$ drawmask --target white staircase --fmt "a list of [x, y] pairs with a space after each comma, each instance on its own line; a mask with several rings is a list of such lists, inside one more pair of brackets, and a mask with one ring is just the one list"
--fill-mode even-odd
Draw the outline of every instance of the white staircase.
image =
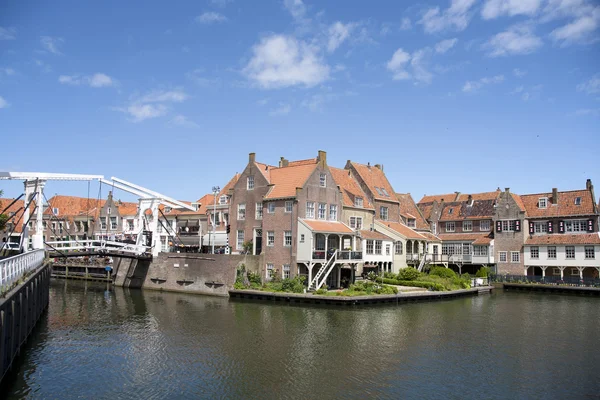
[[426, 255], [423, 255], [423, 256], [417, 269], [421, 273], [426, 263]]
[[335, 261], [337, 260], [337, 250], [335, 250], [330, 259], [325, 263], [321, 267], [317, 272], [309, 284], [309, 290], [317, 290], [321, 288], [335, 265]]

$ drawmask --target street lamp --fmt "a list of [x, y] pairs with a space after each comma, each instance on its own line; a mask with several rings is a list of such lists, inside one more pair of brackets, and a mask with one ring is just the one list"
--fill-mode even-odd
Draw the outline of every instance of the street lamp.
[[213, 223], [213, 228], [212, 249], [212, 254], [215, 254], [215, 246], [216, 226], [216, 213], [217, 195], [220, 191], [220, 187], [218, 186], [213, 186], [212, 189], [214, 196], [214, 202]]

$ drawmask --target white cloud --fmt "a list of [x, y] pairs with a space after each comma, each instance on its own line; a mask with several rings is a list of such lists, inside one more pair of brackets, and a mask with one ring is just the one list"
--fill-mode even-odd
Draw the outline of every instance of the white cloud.
[[0, 109], [5, 108], [9, 106], [9, 104], [1, 95], [0, 97]]
[[412, 29], [412, 24], [410, 18], [406, 17], [405, 17], [401, 19], [400, 29], [403, 30], [408, 30]]
[[[160, 117], [166, 115], [169, 111], [168, 103], [180, 103], [186, 100], [188, 96], [182, 89], [174, 89], [172, 90], [154, 90], [142, 96], [137, 96], [133, 98], [129, 105], [125, 108], [115, 108], [116, 111], [124, 112], [132, 117], [131, 121], [137, 123], [149, 119]], [[177, 115], [174, 119], [177, 119]]]
[[193, 121], [189, 120], [186, 116], [180, 114], [175, 116], [174, 117], [170, 122], [171, 125], [174, 125], [186, 128], [199, 128], [199, 125]]
[[63, 75], [59, 76], [58, 80], [60, 84], [79, 85], [85, 85], [96, 88], [115, 86], [116, 82], [112, 78], [105, 74], [101, 73], [97, 73], [91, 76], [87, 76], [71, 75], [73, 76]]
[[51, 53], [56, 54], [62, 54], [59, 48], [64, 42], [64, 39], [63, 39], [59, 37], [41, 36], [40, 41], [45, 50]]
[[438, 53], [445, 53], [453, 47], [454, 47], [458, 40], [457, 38], [452, 38], [454, 39], [449, 39], [438, 42], [435, 46], [435, 51]]
[[143, 121], [147, 119], [159, 117], [165, 115], [167, 112], [167, 106], [160, 104], [133, 104], [127, 107], [126, 112], [130, 114], [133, 118], [132, 122], [139, 122]]
[[498, 75], [493, 77], [484, 77], [477, 81], [468, 81], [463, 85], [462, 91], [466, 93], [472, 93], [477, 91], [486, 85], [492, 84], [496, 84], [504, 81], [504, 75]]
[[555, 42], [561, 42], [562, 45], [567, 45], [576, 42], [581, 42], [587, 40], [593, 32], [595, 32], [600, 25], [600, 5], [599, 7], [595, 7], [591, 13], [587, 15], [583, 15], [571, 22], [559, 28], [553, 30], [550, 35]]
[[215, 12], [204, 12], [204, 13], [200, 15], [195, 18], [196, 22], [203, 24], [207, 24], [218, 23], [227, 21], [227, 18], [223, 15], [219, 13]]
[[516, 69], [513, 69], [513, 73], [516, 77], [520, 78], [524, 77], [527, 73], [527, 71], [522, 70], [518, 68], [514, 68]]
[[306, 12], [306, 7], [302, 0], [284, 0], [284, 6], [292, 16], [297, 21], [304, 19]]
[[16, 37], [16, 30], [13, 28], [6, 28], [0, 27], [0, 40], [14, 40]]
[[409, 61], [411, 57], [409, 53], [405, 52], [402, 48], [398, 48], [395, 52], [390, 60], [386, 65], [387, 69], [393, 73], [393, 80], [404, 80], [410, 78], [410, 74], [406, 71], [406, 66]]
[[532, 27], [528, 24], [521, 24], [511, 26], [505, 31], [497, 34], [482, 46], [489, 50], [488, 55], [493, 57], [522, 54], [528, 54], [533, 52], [543, 45], [542, 40], [534, 34]]
[[391, 33], [392, 33], [392, 25], [389, 23], [382, 23], [380, 30], [380, 35], [382, 36], [386, 36]]
[[279, 88], [300, 85], [311, 87], [329, 79], [330, 67], [320, 57], [318, 47], [314, 46], [290, 36], [276, 34], [264, 38], [252, 48], [253, 56], [246, 66], [243, 71], [246, 76], [261, 87], [266, 89]]
[[411, 60], [411, 65], [413, 72], [413, 76], [416, 81], [427, 84], [431, 83], [433, 76], [434, 75], [427, 70], [427, 65], [428, 59], [432, 53], [431, 48], [427, 47], [417, 51], [413, 53]]
[[338, 21], [333, 24], [329, 27], [328, 34], [329, 37], [327, 45], [327, 51], [331, 52], [335, 51], [345, 40], [349, 38], [350, 34], [357, 25], [352, 23], [344, 24]]
[[177, 89], [168, 91], [162, 90], [155, 90], [141, 97], [138, 101], [142, 103], [155, 103], [174, 102], [179, 103], [185, 101], [189, 96], [182, 90]]
[[510, 16], [521, 15], [527, 15], [532, 16], [537, 12], [541, 5], [542, 0], [487, 0], [482, 9], [481, 14], [483, 18], [487, 20], [497, 18], [504, 15]]
[[269, 114], [271, 116], [280, 116], [289, 114], [291, 110], [291, 106], [288, 104], [283, 103], [279, 103], [278, 107], [270, 111]]
[[431, 8], [426, 11], [419, 23], [422, 24], [426, 33], [434, 33], [449, 29], [454, 29], [458, 31], [464, 30], [468, 25], [472, 14], [470, 11], [471, 7], [476, 3], [476, 0], [451, 0], [451, 4], [449, 8], [443, 11], [438, 7]]
[[595, 94], [600, 93], [600, 73], [593, 75], [588, 81], [587, 81], [577, 85], [577, 91], [584, 92], [590, 94]]

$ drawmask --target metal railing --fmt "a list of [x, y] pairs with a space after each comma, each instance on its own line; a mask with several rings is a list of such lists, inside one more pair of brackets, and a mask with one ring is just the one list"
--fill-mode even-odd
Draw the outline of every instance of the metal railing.
[[111, 250], [127, 252], [139, 255], [143, 254], [149, 250], [149, 248], [145, 246], [140, 246], [133, 244], [112, 241], [100, 240], [83, 240], [79, 241], [58, 241], [46, 242], [48, 246], [48, 251], [68, 251], [79, 251], [102, 250], [106, 251]]
[[590, 278], [584, 277], [583, 279], [577, 276], [565, 276], [562, 278], [559, 276], [547, 276], [543, 277], [538, 275], [534, 276], [530, 275], [527, 276], [523, 275], [490, 275], [490, 280], [493, 282], [508, 283], [517, 283], [528, 284], [532, 283], [539, 284], [562, 285], [573, 286], [596, 287], [600, 287], [600, 278]]
[[338, 251], [338, 254], [337, 259], [342, 260], [354, 260], [359, 261], [357, 260], [362, 260], [362, 251], [353, 251], [345, 250], [343, 251]]
[[45, 250], [39, 249], [0, 260], [0, 293], [11, 287], [14, 282], [16, 282], [28, 272], [40, 267], [43, 263], [45, 258]]

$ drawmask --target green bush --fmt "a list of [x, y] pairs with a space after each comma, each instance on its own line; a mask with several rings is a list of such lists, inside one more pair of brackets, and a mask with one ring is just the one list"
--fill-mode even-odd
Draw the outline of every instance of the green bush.
[[443, 284], [435, 282], [419, 281], [408, 281], [402, 280], [384, 279], [382, 283], [393, 285], [404, 286], [419, 287], [433, 290], [434, 291], [442, 291], [447, 290]]
[[257, 285], [261, 286], [262, 284], [261, 274], [248, 271], [247, 274], [248, 279], [251, 285]]
[[384, 278], [393, 279], [397, 278], [396, 277], [396, 274], [395, 274], [391, 272], [385, 272], [384, 274]]
[[[381, 285], [377, 283], [370, 281], [362, 281], [351, 285], [346, 292], [349, 294], [341, 294], [344, 295], [362, 295], [385, 294], [397, 294], [398, 292], [397, 288], [385, 285]], [[386, 281], [385, 277], [383, 280]]]
[[477, 270], [476, 277], [483, 277], [483, 278], [487, 277], [491, 274], [491, 270], [490, 268], [486, 266], [482, 266], [478, 271]]
[[421, 276], [421, 273], [416, 269], [412, 267], [408, 267], [406, 268], [402, 268], [397, 275], [396, 279], [399, 280], [405, 280], [409, 281], [416, 280]]
[[323, 287], [319, 289], [313, 292], [315, 293], [312, 294], [319, 295], [324, 295], [328, 293], [326, 292], [328, 292], [326, 287]]
[[457, 277], [457, 274], [452, 270], [448, 268], [442, 267], [435, 267], [433, 268], [432, 268], [429, 274], [429, 275], [440, 276], [438, 277], [448, 278], [452, 279]]

